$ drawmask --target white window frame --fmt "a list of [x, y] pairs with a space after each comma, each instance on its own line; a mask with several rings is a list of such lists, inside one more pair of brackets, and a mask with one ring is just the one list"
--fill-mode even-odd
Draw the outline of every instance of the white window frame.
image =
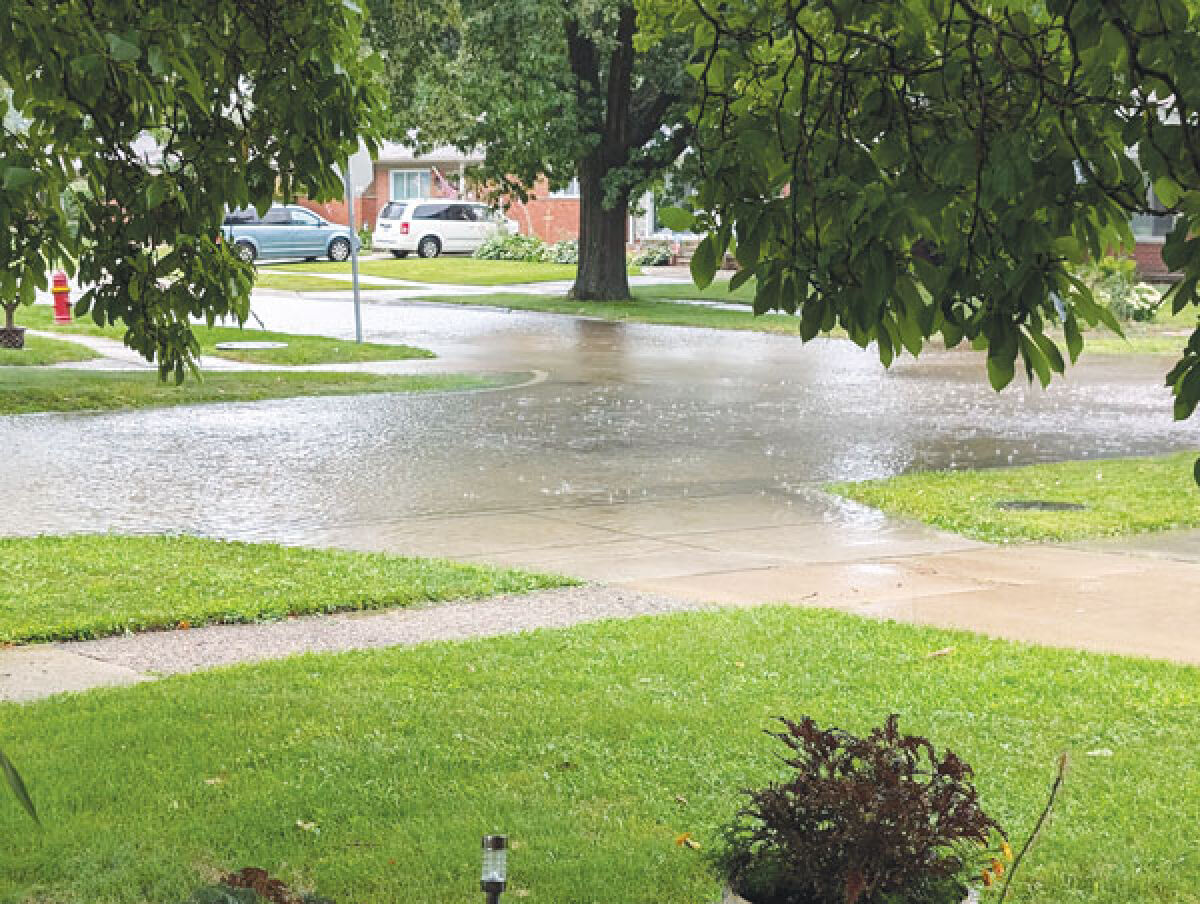
[[[389, 193], [388, 201], [402, 201], [428, 197], [432, 187], [432, 173], [428, 167], [409, 167], [391, 169], [389, 173], [388, 189]], [[405, 177], [411, 174], [416, 176], [417, 180], [419, 193], [414, 195], [405, 195], [401, 196], [396, 194], [397, 179], [402, 173]]]

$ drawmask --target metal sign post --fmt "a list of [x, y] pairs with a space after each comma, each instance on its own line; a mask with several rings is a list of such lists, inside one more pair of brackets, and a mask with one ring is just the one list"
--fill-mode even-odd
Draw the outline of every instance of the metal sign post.
[[363, 343], [358, 262], [358, 249], [359, 243], [354, 214], [354, 203], [355, 193], [351, 179], [350, 166], [348, 162], [340, 168], [345, 190], [345, 199], [348, 221], [348, 227], [351, 233], [351, 255], [353, 298], [356, 342]]

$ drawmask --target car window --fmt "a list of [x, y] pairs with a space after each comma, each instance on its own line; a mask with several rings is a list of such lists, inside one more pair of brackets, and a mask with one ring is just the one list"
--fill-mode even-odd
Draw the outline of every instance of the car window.
[[247, 208], [230, 211], [226, 216], [224, 222], [227, 225], [251, 224], [258, 221], [258, 213], [252, 208]]
[[298, 225], [315, 225], [319, 223], [319, 218], [310, 212], [302, 210], [291, 210], [291, 223]]
[[273, 207], [262, 217], [262, 223], [275, 225], [290, 224], [291, 220], [291, 214], [286, 208], [278, 207]]
[[417, 206], [413, 214], [413, 219], [448, 219], [447, 215], [450, 205], [446, 204], [427, 204]]
[[483, 222], [488, 220], [488, 209], [481, 205], [467, 205], [465, 209], [467, 210], [469, 219], [478, 222]]
[[405, 203], [393, 202], [389, 202], [382, 210], [380, 217], [384, 219], [402, 219], [407, 206]]

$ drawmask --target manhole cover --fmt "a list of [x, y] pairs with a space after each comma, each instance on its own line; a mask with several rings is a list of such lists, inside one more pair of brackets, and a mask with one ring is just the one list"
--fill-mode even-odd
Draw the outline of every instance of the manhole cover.
[[216, 343], [215, 348], [219, 350], [262, 350], [286, 348], [288, 343], [271, 341], [228, 341]]
[[1086, 509], [1085, 505], [1076, 503], [1039, 500], [1010, 500], [996, 503], [995, 507], [1003, 510], [1026, 511], [1044, 511], [1048, 512], [1069, 511], [1081, 511]]

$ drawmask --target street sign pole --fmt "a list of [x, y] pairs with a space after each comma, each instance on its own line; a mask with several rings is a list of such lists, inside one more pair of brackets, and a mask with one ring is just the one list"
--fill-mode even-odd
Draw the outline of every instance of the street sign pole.
[[349, 163], [341, 167], [342, 175], [345, 191], [345, 201], [347, 210], [348, 224], [351, 234], [351, 253], [353, 298], [356, 342], [363, 343], [358, 262], [358, 236], [355, 223], [354, 212], [354, 192], [351, 180]]

